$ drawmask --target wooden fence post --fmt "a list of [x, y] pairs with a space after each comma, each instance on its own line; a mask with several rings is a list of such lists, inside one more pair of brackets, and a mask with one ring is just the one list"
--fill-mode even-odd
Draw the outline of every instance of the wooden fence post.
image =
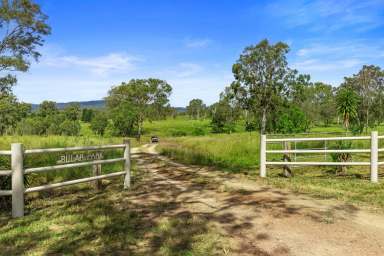
[[130, 141], [129, 139], [125, 139], [124, 142], [125, 146], [124, 155], [125, 162], [124, 160], [124, 171], [126, 172], [124, 182], [124, 189], [129, 189], [131, 185], [131, 162], [130, 149], [131, 149], [130, 145]]
[[260, 177], [266, 177], [266, 135], [262, 134], [261, 133], [260, 140], [260, 173]]
[[376, 131], [372, 131], [371, 134], [371, 164], [370, 162], [371, 182], [373, 183], [377, 183], [378, 181], [378, 132]]
[[[101, 175], [101, 164], [96, 164], [92, 166], [92, 172], [93, 176], [97, 176]], [[100, 191], [102, 188], [102, 181], [101, 179], [99, 180], [95, 180], [94, 183], [94, 187], [96, 191]]]
[[24, 194], [25, 190], [24, 185], [24, 179], [23, 156], [23, 145], [19, 143], [12, 143], [11, 146], [11, 157], [12, 179], [12, 218], [20, 217], [24, 216]]
[[[293, 173], [291, 169], [288, 165], [284, 165], [283, 168], [283, 173], [285, 177], [292, 177], [293, 175]], [[284, 153], [283, 158], [284, 162], [291, 162], [291, 154], [289, 153]], [[291, 143], [289, 142], [284, 142], [284, 150], [291, 150]]]

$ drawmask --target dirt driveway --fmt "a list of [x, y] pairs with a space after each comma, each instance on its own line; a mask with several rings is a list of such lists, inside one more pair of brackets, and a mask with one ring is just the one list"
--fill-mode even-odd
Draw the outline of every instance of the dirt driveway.
[[150, 177], [152, 190], [158, 192], [151, 195], [147, 200], [160, 200], [173, 206], [166, 210], [169, 215], [187, 212], [192, 215], [201, 217], [207, 220], [227, 242], [222, 254], [233, 255], [364, 255], [384, 255], [384, 216], [374, 214], [351, 205], [329, 200], [321, 200], [268, 187], [238, 175], [228, 174], [209, 168], [204, 168], [176, 163], [164, 157], [157, 155], [153, 146], [147, 145], [141, 148], [142, 153], [137, 159], [139, 169], [147, 172]]

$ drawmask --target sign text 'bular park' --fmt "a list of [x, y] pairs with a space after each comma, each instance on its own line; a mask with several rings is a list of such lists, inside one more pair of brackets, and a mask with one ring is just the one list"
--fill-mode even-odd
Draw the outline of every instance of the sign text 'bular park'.
[[101, 152], [97, 152], [93, 153], [85, 153], [71, 154], [67, 154], [61, 155], [59, 160], [56, 162], [59, 164], [71, 163], [78, 162], [89, 161], [96, 160], [100, 160], [104, 158], [103, 153]]

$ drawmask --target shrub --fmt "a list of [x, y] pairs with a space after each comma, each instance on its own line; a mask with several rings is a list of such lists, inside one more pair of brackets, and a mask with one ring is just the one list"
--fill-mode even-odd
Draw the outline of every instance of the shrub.
[[187, 133], [185, 131], [177, 130], [171, 130], [171, 136], [176, 137], [187, 136]]
[[79, 121], [75, 121], [65, 120], [60, 126], [61, 135], [74, 136], [75, 136], [79, 135], [81, 127]]
[[195, 127], [192, 132], [192, 135], [197, 136], [202, 136], [206, 135], [206, 133], [204, 129], [200, 127]]
[[91, 128], [93, 132], [99, 135], [104, 135], [105, 130], [108, 124], [108, 120], [107, 115], [103, 112], [97, 112], [91, 122]]
[[86, 108], [84, 108], [83, 110], [82, 108], [81, 121], [86, 122], [91, 122], [94, 116], [95, 115], [94, 110]]
[[[332, 153], [331, 156], [333, 161], [336, 162], [347, 162], [352, 160], [352, 156], [351, 153], [346, 153]], [[335, 146], [332, 146], [333, 149], [351, 149], [352, 145], [352, 142], [350, 141], [337, 141]], [[336, 174], [346, 174], [347, 168], [347, 166], [336, 166], [335, 171], [336, 169]]]
[[212, 133], [231, 133], [234, 131], [235, 127], [235, 122], [237, 118], [237, 114], [232, 107], [227, 99], [223, 99], [213, 105], [211, 124]]
[[300, 109], [296, 107], [291, 107], [280, 114], [276, 123], [276, 131], [282, 133], [295, 133], [304, 132], [308, 129], [309, 125], [309, 122], [304, 112]]
[[59, 122], [53, 122], [49, 127], [47, 130], [47, 135], [56, 135], [61, 134], [61, 127]]

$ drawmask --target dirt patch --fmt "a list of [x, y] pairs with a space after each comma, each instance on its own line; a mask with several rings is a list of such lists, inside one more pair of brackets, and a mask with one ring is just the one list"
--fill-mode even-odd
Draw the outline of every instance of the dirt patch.
[[214, 226], [219, 234], [229, 240], [228, 247], [224, 251], [229, 255], [376, 255], [384, 255], [384, 216], [374, 214], [351, 205], [331, 200], [321, 200], [276, 189], [262, 185], [256, 181], [251, 181], [240, 175], [227, 174], [210, 168], [204, 168], [176, 163], [164, 157], [157, 155], [153, 146], [147, 146], [142, 149], [143, 154], [137, 158], [139, 168], [146, 171], [152, 178], [151, 189], [158, 188], [158, 193], [168, 199], [165, 206], [171, 211], [183, 212], [207, 220], [209, 224]]

